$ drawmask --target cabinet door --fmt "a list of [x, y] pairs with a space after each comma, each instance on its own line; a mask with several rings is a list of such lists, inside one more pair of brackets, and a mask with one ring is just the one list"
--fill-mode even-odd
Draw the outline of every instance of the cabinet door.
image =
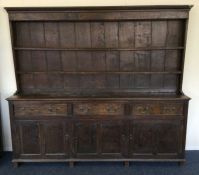
[[65, 121], [52, 121], [48, 122], [44, 122], [43, 125], [44, 146], [44, 153], [46, 158], [64, 158], [68, 157], [69, 153], [69, 128], [68, 123], [67, 125]]
[[100, 152], [102, 157], [107, 158], [112, 158], [123, 157], [125, 153], [126, 138], [125, 127], [124, 123], [121, 122], [123, 121], [102, 121], [100, 124]]
[[129, 148], [130, 156], [134, 158], [158, 158], [163, 159], [178, 158], [181, 153], [182, 153], [182, 148], [179, 146], [182, 145], [182, 132], [183, 126], [180, 120], [164, 120], [153, 119], [149, 120], [136, 120], [130, 123], [130, 140]]
[[130, 156], [133, 156], [134, 158], [139, 157], [139, 158], [144, 157], [151, 157], [154, 155], [155, 149], [155, 129], [156, 125], [153, 121], [145, 120], [135, 120], [130, 122], [129, 132], [130, 130], [129, 139], [129, 150]]
[[97, 122], [92, 121], [88, 120], [83, 120], [85, 121], [78, 121], [74, 123], [73, 134], [74, 134], [73, 138], [74, 144], [74, 150], [73, 152], [75, 157], [83, 158], [87, 158], [92, 157], [97, 155], [97, 144], [98, 140], [97, 135]]
[[182, 152], [182, 147], [181, 149], [182, 143], [182, 137], [183, 125], [181, 121], [173, 120], [171, 121], [165, 121], [160, 123], [157, 127], [157, 133], [156, 131], [157, 139], [157, 156], [166, 157], [171, 157], [171, 158], [181, 154]]
[[41, 128], [39, 123], [38, 122], [28, 121], [19, 121], [21, 122], [17, 122], [17, 131], [19, 135], [20, 145], [20, 157], [29, 158], [37, 158], [41, 157], [42, 153], [41, 148]]

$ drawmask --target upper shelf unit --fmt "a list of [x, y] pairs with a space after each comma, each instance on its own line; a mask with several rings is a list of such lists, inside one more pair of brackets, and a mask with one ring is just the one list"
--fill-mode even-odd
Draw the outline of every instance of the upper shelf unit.
[[151, 93], [157, 94], [161, 93], [176, 94], [180, 94], [182, 82], [186, 34], [187, 19], [190, 6], [143, 6], [139, 7], [114, 7], [56, 8], [7, 8], [11, 25], [12, 42], [17, 83], [19, 93], [29, 95], [35, 94], [60, 95], [88, 95], [118, 93], [140, 93], [144, 94]]

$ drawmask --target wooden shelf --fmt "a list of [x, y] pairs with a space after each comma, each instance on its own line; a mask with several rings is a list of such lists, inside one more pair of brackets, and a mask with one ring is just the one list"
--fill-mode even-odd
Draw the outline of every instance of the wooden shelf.
[[111, 72], [98, 72], [100, 71], [96, 72], [75, 72], [59, 71], [53, 71], [47, 72], [49, 71], [43, 72], [45, 71], [37, 72], [24, 72], [18, 71], [17, 74], [44, 74], [42, 73], [51, 74], [179, 74], [183, 73], [181, 71], [169, 72], [115, 72], [117, 71]]
[[153, 47], [145, 48], [147, 47], [143, 48], [41, 48], [25, 47], [14, 47], [14, 50], [20, 50], [41, 51], [143, 51], [160, 50], [182, 50], [185, 48], [183, 47]]

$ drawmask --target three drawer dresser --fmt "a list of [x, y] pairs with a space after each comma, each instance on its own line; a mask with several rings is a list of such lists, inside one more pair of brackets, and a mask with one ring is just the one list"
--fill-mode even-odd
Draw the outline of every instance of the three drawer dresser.
[[189, 98], [183, 94], [182, 89], [183, 70], [186, 41], [186, 35], [190, 6], [129, 6], [127, 7], [89, 7], [23, 8], [6, 8], [9, 15], [17, 88], [17, 92], [13, 96], [8, 98], [10, 113], [13, 151], [13, 162], [16, 167], [21, 162], [69, 162], [70, 166], [79, 161], [123, 161], [127, 167], [130, 161], [173, 161], [181, 163], [185, 161], [185, 144], [188, 106]]

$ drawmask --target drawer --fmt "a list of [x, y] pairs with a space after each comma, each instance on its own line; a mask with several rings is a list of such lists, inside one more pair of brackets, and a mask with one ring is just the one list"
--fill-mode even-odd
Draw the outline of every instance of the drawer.
[[148, 102], [150, 103], [134, 104], [133, 107], [132, 114], [135, 115], [183, 115], [183, 103], [165, 102]]
[[74, 105], [74, 115], [123, 115], [124, 113], [124, 104], [114, 103], [77, 103], [75, 104]]
[[17, 116], [56, 116], [62, 115], [60, 116], [66, 116], [68, 112], [67, 104], [61, 103], [37, 102], [16, 102], [14, 105], [14, 115]]

